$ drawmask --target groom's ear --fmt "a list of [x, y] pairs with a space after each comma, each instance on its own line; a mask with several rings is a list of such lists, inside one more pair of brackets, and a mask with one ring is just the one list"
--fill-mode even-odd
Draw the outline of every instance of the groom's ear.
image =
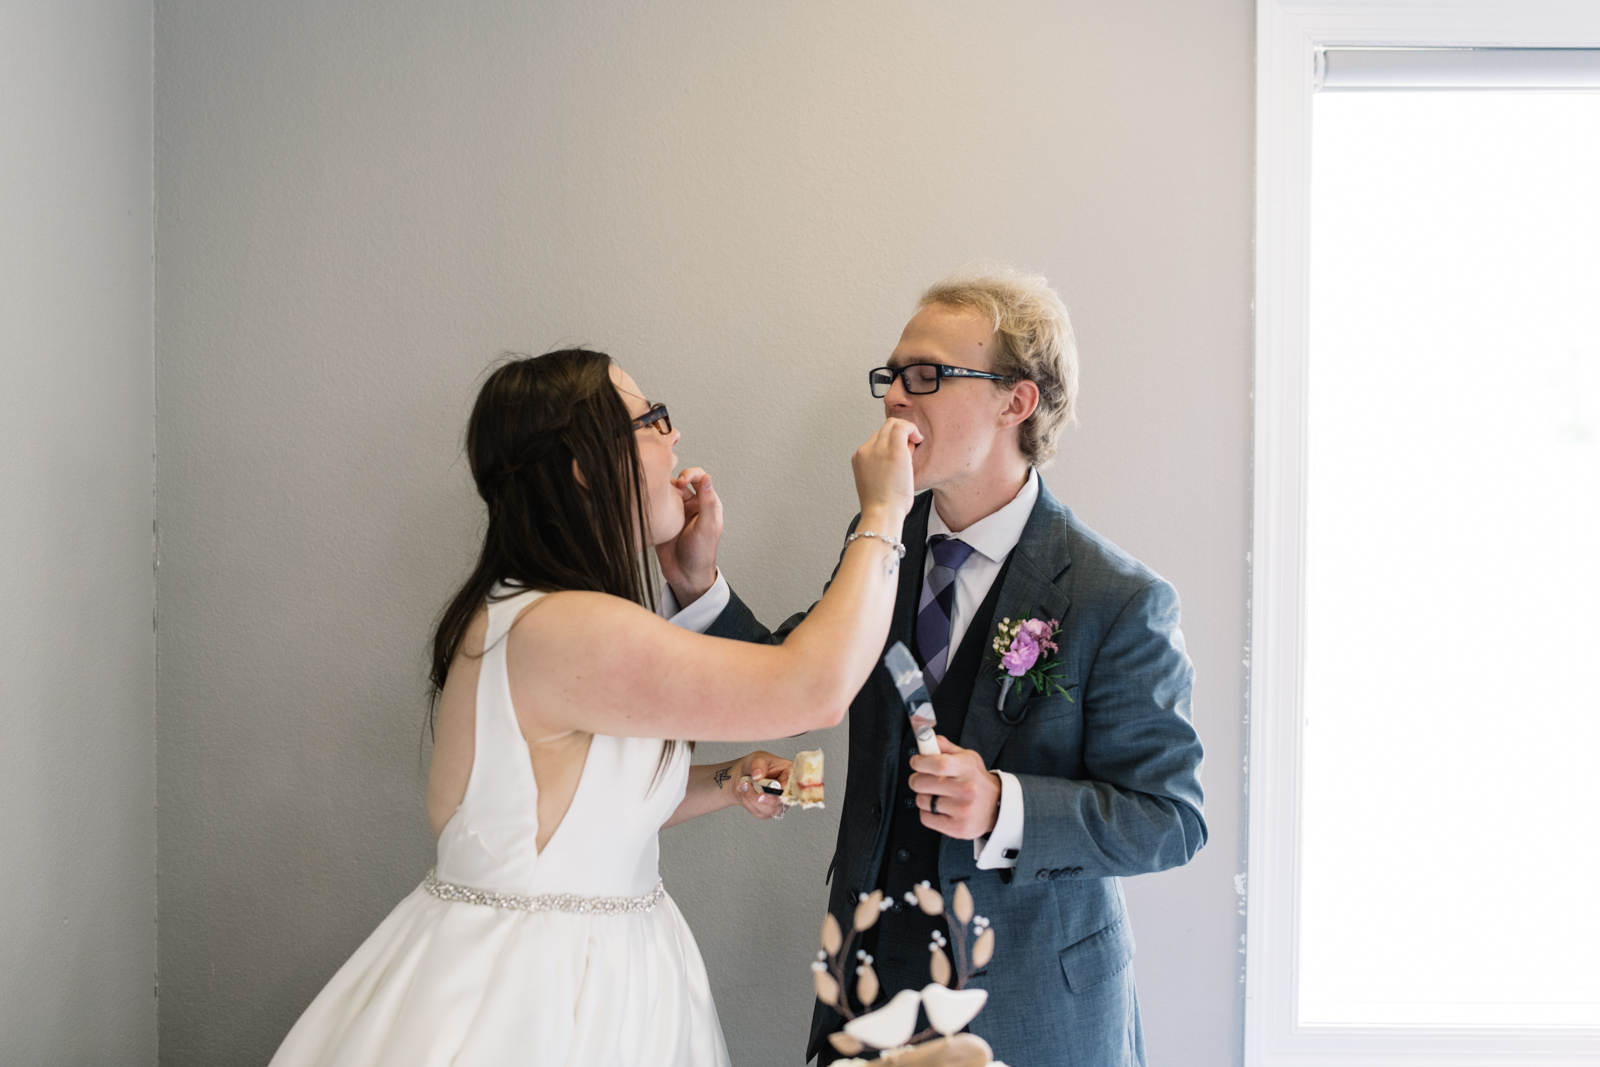
[[572, 473], [575, 480], [584, 491], [589, 489], [586, 479], [576, 457], [572, 459]]
[[1029, 379], [1022, 379], [1012, 387], [1010, 402], [1000, 413], [999, 426], [1006, 429], [1021, 425], [1037, 410], [1040, 398], [1040, 391], [1037, 383]]

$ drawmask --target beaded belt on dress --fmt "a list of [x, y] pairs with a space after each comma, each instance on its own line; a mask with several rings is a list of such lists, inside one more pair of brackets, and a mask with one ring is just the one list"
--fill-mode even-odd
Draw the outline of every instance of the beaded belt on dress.
[[611, 915], [647, 913], [653, 910], [665, 894], [663, 883], [658, 882], [654, 889], [642, 896], [630, 897], [595, 897], [572, 894], [547, 894], [523, 896], [473, 888], [440, 881], [435, 876], [435, 871], [429, 870], [421, 886], [433, 896], [445, 901], [469, 903], [506, 909], [540, 912], [553, 911], [578, 914]]

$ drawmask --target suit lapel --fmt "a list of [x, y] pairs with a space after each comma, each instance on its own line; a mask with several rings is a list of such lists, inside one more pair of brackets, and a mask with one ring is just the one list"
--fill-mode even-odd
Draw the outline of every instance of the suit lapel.
[[[1071, 601], [1055, 583], [1072, 562], [1059, 528], [1067, 513], [1041, 481], [1038, 499], [1006, 569], [988, 634], [984, 635], [984, 660], [973, 688], [959, 745], [978, 752], [990, 768], [1019, 719], [1008, 724], [997, 709], [1001, 686], [1000, 673], [990, 646], [995, 623], [1002, 619], [1030, 618], [1036, 614], [1063, 621]], [[1015, 718], [1030, 693], [1023, 690], [1027, 683], [1019, 681], [1008, 691], [1005, 706], [1007, 714]]]
[[897, 596], [889, 637], [885, 649], [899, 639], [910, 646], [925, 564], [927, 531], [932, 500], [932, 492], [927, 492], [917, 498], [903, 525], [902, 540], [908, 549], [900, 569]]

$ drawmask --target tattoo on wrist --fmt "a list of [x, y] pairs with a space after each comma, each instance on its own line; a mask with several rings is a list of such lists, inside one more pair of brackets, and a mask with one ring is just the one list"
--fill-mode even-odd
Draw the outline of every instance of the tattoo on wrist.
[[719, 790], [723, 787], [723, 783], [731, 779], [732, 773], [730, 767], [724, 767], [717, 770], [713, 775], [713, 780], [716, 784]]

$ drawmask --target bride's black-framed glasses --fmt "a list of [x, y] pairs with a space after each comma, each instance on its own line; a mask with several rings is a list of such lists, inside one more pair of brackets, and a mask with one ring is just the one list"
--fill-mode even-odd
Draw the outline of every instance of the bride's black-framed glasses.
[[657, 432], [664, 436], [672, 434], [673, 428], [667, 407], [663, 404], [656, 403], [645, 414], [632, 420], [631, 427], [634, 431], [653, 426]]
[[884, 398], [898, 376], [907, 394], [924, 395], [937, 392], [944, 378], [971, 378], [1007, 382], [1012, 380], [1005, 376], [962, 367], [928, 363], [911, 363], [898, 368], [885, 366], [869, 370], [869, 380], [874, 398]]

